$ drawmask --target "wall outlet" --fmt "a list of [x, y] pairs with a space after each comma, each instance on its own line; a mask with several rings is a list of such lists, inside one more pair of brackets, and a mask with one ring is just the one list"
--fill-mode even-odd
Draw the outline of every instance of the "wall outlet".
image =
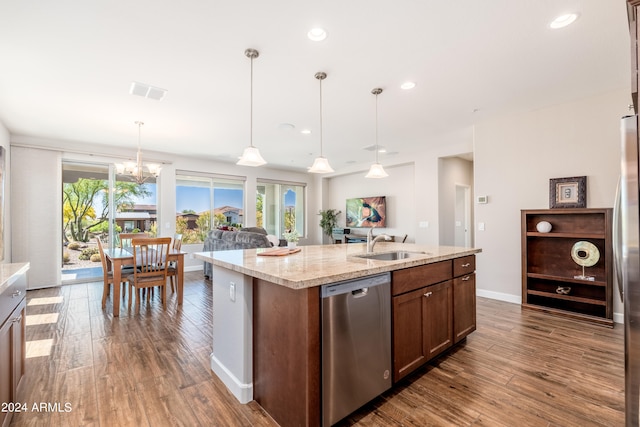
[[234, 282], [230, 282], [229, 295], [231, 301], [234, 302], [235, 302], [236, 296], [236, 285]]

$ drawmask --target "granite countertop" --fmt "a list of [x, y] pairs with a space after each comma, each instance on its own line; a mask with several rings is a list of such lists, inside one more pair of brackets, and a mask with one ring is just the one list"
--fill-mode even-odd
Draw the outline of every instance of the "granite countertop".
[[457, 258], [481, 252], [481, 249], [473, 248], [445, 246], [432, 246], [403, 243], [378, 242], [375, 246], [374, 253], [398, 251], [424, 252], [424, 254], [414, 254], [411, 258], [389, 261], [358, 258], [357, 255], [364, 255], [366, 251], [366, 243], [300, 246], [300, 252], [284, 256], [257, 256], [262, 252], [269, 251], [276, 248], [199, 252], [194, 254], [195, 258], [238, 272], [294, 289], [302, 289], [366, 276], [411, 267]]
[[2, 294], [15, 280], [18, 275], [23, 274], [30, 268], [30, 263], [26, 262], [27, 263], [8, 263], [0, 264], [0, 294]]

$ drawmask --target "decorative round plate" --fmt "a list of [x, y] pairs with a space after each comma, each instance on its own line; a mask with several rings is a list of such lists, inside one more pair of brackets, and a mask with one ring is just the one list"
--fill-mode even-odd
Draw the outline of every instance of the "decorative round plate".
[[600, 254], [598, 248], [593, 244], [589, 242], [585, 241], [579, 241], [574, 244], [572, 248], [571, 253], [572, 258], [578, 265], [586, 267], [590, 267], [596, 264], [600, 258]]

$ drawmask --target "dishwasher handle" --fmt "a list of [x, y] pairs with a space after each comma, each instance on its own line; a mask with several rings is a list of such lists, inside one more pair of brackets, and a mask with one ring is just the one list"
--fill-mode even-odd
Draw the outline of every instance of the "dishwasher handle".
[[355, 298], [361, 298], [367, 296], [369, 287], [364, 287], [366, 288], [363, 288], [351, 291], [351, 293], [354, 297]]
[[343, 294], [350, 293], [355, 297], [363, 297], [367, 295], [369, 288], [389, 283], [391, 282], [390, 272], [376, 275], [369, 276], [352, 280], [325, 285], [321, 286], [321, 298], [327, 298]]

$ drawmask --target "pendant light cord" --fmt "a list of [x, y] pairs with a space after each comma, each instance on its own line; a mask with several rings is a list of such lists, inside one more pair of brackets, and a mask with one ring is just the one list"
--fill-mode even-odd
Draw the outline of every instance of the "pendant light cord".
[[253, 147], [252, 139], [253, 129], [252, 130], [253, 122], [253, 61], [254, 57], [250, 55], [250, 65], [251, 63], [250, 70], [250, 146]]
[[376, 146], [375, 150], [376, 158], [376, 163], [379, 163], [378, 158], [378, 150], [379, 152], [378, 145], [378, 93], [376, 93], [375, 96], [375, 134]]
[[320, 96], [319, 100], [320, 112], [320, 146], [321, 150], [320, 157], [323, 157], [323, 116], [322, 111], [323, 113], [322, 106], [322, 78], [319, 79], [320, 87]]

